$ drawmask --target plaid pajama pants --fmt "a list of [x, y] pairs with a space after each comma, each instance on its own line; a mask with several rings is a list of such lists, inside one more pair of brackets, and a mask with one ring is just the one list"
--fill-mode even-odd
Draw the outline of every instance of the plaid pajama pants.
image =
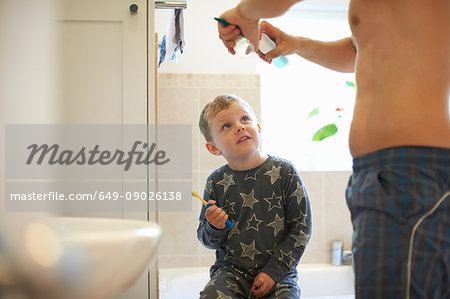
[[450, 179], [449, 175], [450, 161], [450, 149], [423, 147], [396, 147], [382, 150], [355, 158], [353, 162], [353, 172], [346, 191], [347, 203], [351, 212], [354, 231], [353, 240], [356, 298], [381, 298], [385, 299], [394, 298], [450, 298]]

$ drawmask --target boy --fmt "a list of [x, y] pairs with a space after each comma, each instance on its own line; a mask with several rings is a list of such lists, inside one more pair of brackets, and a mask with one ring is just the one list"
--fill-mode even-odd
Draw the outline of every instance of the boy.
[[[207, 180], [204, 197], [212, 206], [207, 209], [203, 207], [199, 219], [198, 238], [207, 248], [216, 249], [216, 261], [209, 271], [211, 279], [200, 294], [200, 298], [248, 298], [252, 296], [270, 298], [299, 298], [300, 290], [297, 284], [297, 274], [296, 267], [310, 238], [311, 228], [311, 215], [309, 198], [298, 173], [291, 163], [282, 159], [262, 154], [260, 150], [260, 126], [253, 111], [247, 102], [234, 95], [221, 95], [205, 106], [200, 117], [200, 129], [205, 138], [208, 151], [215, 155], [221, 155], [229, 162], [212, 173]], [[228, 218], [234, 225], [228, 229], [225, 223]]]

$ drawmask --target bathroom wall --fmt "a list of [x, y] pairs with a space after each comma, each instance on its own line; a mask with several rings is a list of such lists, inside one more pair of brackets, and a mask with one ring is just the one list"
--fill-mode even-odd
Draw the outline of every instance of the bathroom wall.
[[[202, 194], [206, 178], [212, 171], [225, 163], [224, 158], [211, 155], [204, 146], [204, 140], [198, 129], [198, 118], [203, 106], [217, 95], [227, 93], [233, 93], [247, 100], [254, 109], [259, 119], [261, 114], [260, 91], [260, 85], [259, 76], [255, 74], [204, 74], [160, 73], [159, 78], [160, 89], [159, 94], [159, 111], [161, 124], [192, 124], [193, 156], [192, 164], [193, 174], [193, 189]], [[302, 259], [302, 263], [328, 263], [331, 259], [331, 242], [335, 240], [344, 240], [344, 249], [350, 249], [352, 231], [349, 213], [345, 203], [344, 193], [350, 172], [303, 172], [299, 169], [300, 173], [309, 193], [313, 211], [313, 231], [311, 240]], [[214, 251], [204, 248], [196, 238], [196, 232], [201, 204], [195, 197], [192, 201], [192, 212], [175, 213], [167, 212], [159, 214], [159, 220], [164, 232], [164, 236], [159, 251], [158, 263], [160, 268], [201, 266], [210, 266], [214, 261]], [[262, 122], [262, 133], [264, 137], [264, 123]], [[274, 155], [278, 153], [268, 153]]]

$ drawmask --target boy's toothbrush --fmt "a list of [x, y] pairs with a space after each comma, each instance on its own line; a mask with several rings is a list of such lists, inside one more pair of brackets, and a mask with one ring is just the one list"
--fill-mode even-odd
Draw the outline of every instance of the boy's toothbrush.
[[194, 191], [192, 191], [192, 195], [195, 197], [196, 197], [202, 201], [205, 206], [209, 205], [208, 204], [204, 199], [200, 197], [198, 193]]
[[[192, 191], [192, 195], [195, 197], [196, 197], [201, 200], [206, 207], [206, 209], [210, 207], [211, 206], [212, 206], [211, 204], [207, 203], [204, 199], [200, 197], [198, 193], [194, 191]], [[230, 228], [234, 225], [228, 218], [225, 223], [227, 227]]]

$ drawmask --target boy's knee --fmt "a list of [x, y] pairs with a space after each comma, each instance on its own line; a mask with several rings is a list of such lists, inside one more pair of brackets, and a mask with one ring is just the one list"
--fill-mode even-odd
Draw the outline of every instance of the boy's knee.
[[263, 298], [272, 299], [299, 299], [300, 297], [300, 289], [297, 285], [287, 284], [277, 283], [274, 287], [272, 291], [265, 297]]
[[200, 299], [208, 299], [217, 298], [217, 294], [213, 294], [213, 290], [212, 289], [208, 290], [208, 288], [206, 288], [200, 292]]
[[200, 292], [200, 299], [208, 299], [227, 298], [234, 298], [236, 294], [230, 289], [222, 288], [218, 288], [220, 287], [210, 284], [212, 285], [207, 285], [204, 290]]

